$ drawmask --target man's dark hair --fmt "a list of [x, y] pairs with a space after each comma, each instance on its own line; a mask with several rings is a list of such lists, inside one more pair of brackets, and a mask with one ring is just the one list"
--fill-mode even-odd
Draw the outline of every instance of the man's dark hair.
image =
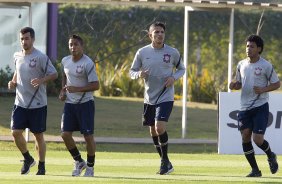
[[31, 37], [31, 38], [35, 38], [35, 32], [33, 28], [29, 27], [25, 27], [21, 29], [20, 32], [21, 34], [25, 34], [29, 32]]
[[79, 36], [75, 34], [72, 35], [68, 38], [70, 39], [74, 39], [78, 40], [79, 43], [83, 46], [84, 43], [82, 38]]
[[162, 27], [164, 30], [164, 32], [166, 28], [165, 23], [161, 22], [156, 22], [152, 24], [151, 24], [149, 28], [149, 30], [154, 27]]
[[259, 46], [261, 49], [262, 50], [258, 53], [261, 54], [263, 52], [264, 42], [262, 38], [260, 36], [256, 35], [250, 35], [246, 38], [246, 42], [255, 42], [258, 48]]

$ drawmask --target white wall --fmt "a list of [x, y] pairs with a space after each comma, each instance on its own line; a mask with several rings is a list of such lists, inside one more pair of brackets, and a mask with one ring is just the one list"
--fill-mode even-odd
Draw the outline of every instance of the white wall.
[[[0, 40], [0, 68], [5, 68], [8, 64], [14, 71], [13, 56], [14, 52], [21, 50], [19, 38], [19, 31], [22, 27], [29, 26], [29, 11], [28, 7], [16, 7], [10, 8], [4, 7], [0, 7], [0, 25], [1, 29]], [[42, 51], [42, 52], [46, 53], [47, 39], [47, 3], [32, 3], [32, 26], [35, 31], [35, 47]], [[21, 13], [21, 18], [18, 17]]]
[[[219, 125], [218, 148], [218, 154], [243, 154], [242, 148], [241, 137], [239, 130], [238, 132], [237, 124], [236, 115], [240, 108], [240, 92], [221, 92], [219, 95]], [[281, 144], [282, 136], [281, 124], [282, 108], [282, 94], [274, 92], [270, 93], [269, 102], [269, 108], [271, 115], [269, 119], [269, 123], [268, 127], [266, 131], [265, 138], [269, 143], [273, 151], [278, 154], [282, 154], [282, 148]], [[260, 154], [265, 153], [260, 149], [253, 143], [253, 146], [255, 150], [255, 153]]]

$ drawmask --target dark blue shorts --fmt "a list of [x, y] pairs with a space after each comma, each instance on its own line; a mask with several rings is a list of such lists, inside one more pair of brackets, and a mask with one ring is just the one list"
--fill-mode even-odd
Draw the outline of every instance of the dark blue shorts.
[[168, 122], [173, 106], [174, 101], [168, 101], [170, 102], [165, 102], [155, 105], [144, 104], [143, 115], [142, 119], [143, 121], [143, 126], [153, 126], [155, 125], [155, 121], [163, 121]]
[[79, 104], [75, 104], [65, 103], [61, 121], [61, 131], [63, 132], [67, 132], [80, 131], [80, 133], [85, 135], [89, 135], [94, 133], [94, 120], [95, 108], [95, 104], [93, 100], [83, 103]]
[[254, 133], [259, 134], [264, 134], [266, 130], [268, 124], [269, 110], [269, 105], [270, 104], [266, 103], [264, 105], [257, 107], [254, 108], [250, 110], [244, 111], [240, 111], [237, 116], [238, 116], [238, 126], [239, 130], [249, 129], [253, 131]]
[[41, 133], [46, 131], [46, 124], [47, 110], [47, 106], [41, 107], [42, 108], [29, 109], [23, 108], [19, 106], [14, 105], [11, 117], [11, 129], [14, 130], [23, 130], [27, 128], [29, 128], [32, 133]]

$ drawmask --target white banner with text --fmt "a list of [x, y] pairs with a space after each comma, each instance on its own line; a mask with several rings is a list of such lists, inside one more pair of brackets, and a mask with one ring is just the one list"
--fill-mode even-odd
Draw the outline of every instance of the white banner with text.
[[[240, 92], [219, 92], [219, 100], [218, 104], [219, 108], [218, 117], [218, 154], [243, 154], [241, 137], [240, 132], [238, 129], [237, 113], [239, 112], [240, 108]], [[282, 93], [269, 93], [269, 111], [270, 109], [268, 125], [265, 135], [265, 138], [269, 143], [273, 151], [277, 154], [282, 154], [282, 131], [281, 127], [282, 107]], [[253, 145], [256, 154], [262, 154], [264, 153], [261, 149], [256, 146], [253, 141]]]

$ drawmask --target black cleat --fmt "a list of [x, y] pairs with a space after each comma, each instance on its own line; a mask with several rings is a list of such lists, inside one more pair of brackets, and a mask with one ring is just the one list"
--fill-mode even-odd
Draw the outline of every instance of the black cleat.
[[46, 170], [43, 168], [40, 169], [39, 168], [36, 174], [37, 175], [45, 175]]
[[23, 165], [21, 169], [21, 174], [24, 175], [28, 174], [30, 170], [30, 168], [36, 164], [36, 161], [32, 158], [29, 160], [23, 160], [24, 164], [23, 162]]
[[268, 161], [271, 173], [274, 174], [278, 171], [279, 166], [278, 166], [276, 154], [272, 152], [272, 155], [269, 159], [268, 157]]
[[252, 171], [245, 177], [261, 177], [262, 175], [261, 171], [257, 169], [252, 169]]
[[168, 160], [162, 160], [161, 163], [159, 174], [162, 175], [166, 175], [174, 171], [174, 169], [170, 161]]

